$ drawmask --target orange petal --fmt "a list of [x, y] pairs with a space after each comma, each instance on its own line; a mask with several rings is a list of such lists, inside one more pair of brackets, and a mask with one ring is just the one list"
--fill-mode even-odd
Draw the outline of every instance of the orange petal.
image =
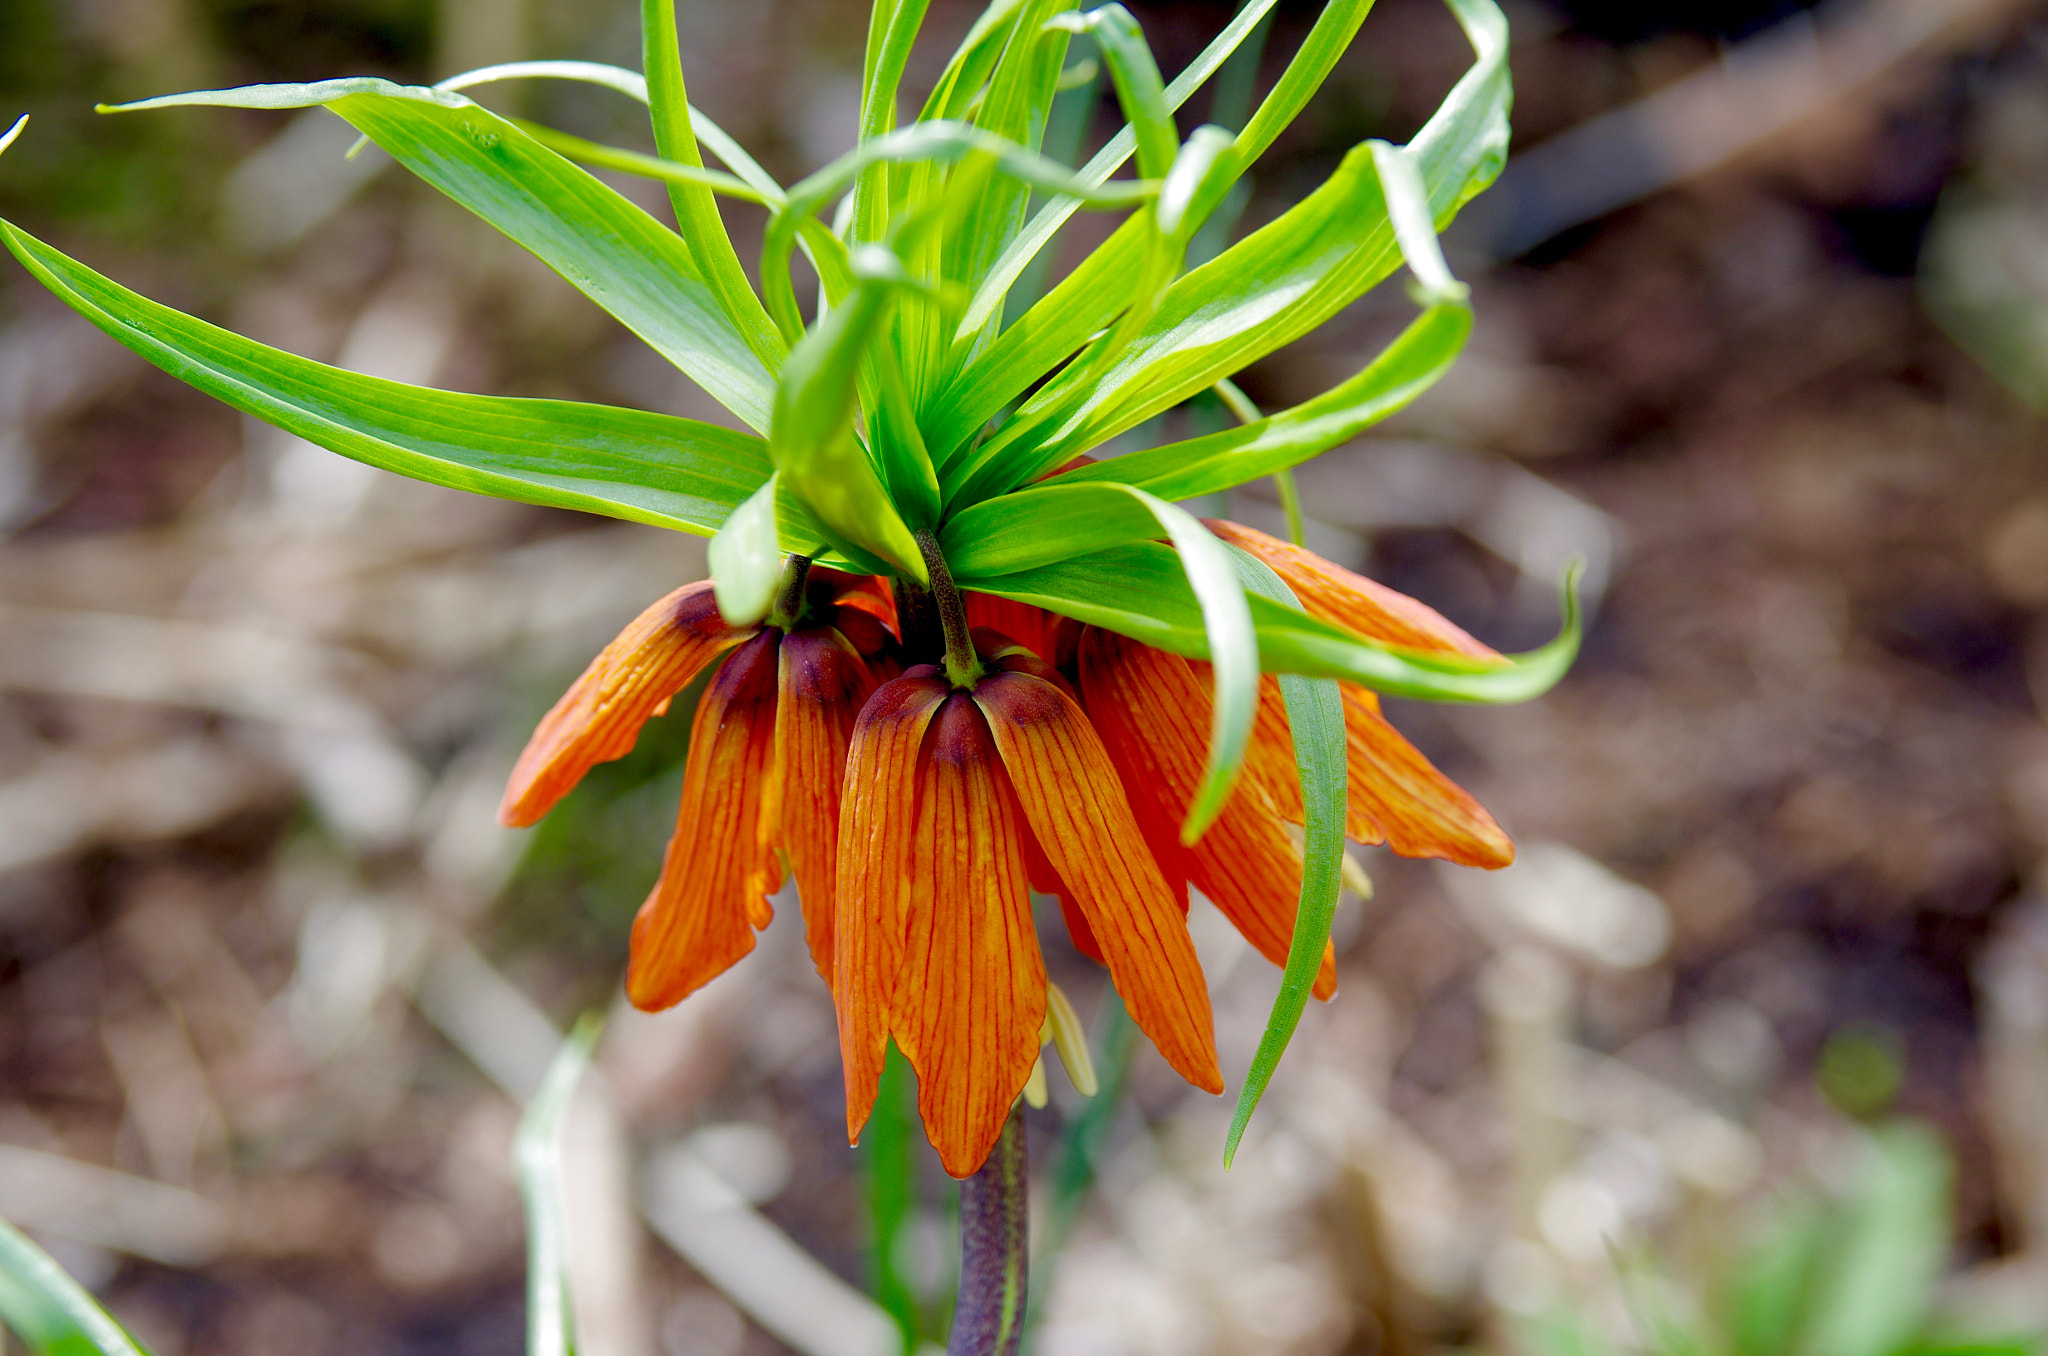
[[[1089, 714], [1122, 772], [1140, 822], [1154, 824], [1153, 833], [1176, 832], [1202, 781], [1213, 701], [1210, 690], [1187, 660], [1105, 631], [1091, 631], [1082, 643], [1082, 681]], [[1255, 782], [1241, 782], [1201, 839], [1181, 850], [1190, 880], [1267, 960], [1284, 967], [1293, 933], [1303, 873], [1301, 849], [1274, 806]], [[1315, 992], [1325, 999], [1335, 992], [1334, 950], [1326, 946]]]
[[809, 577], [814, 609], [823, 602], [861, 610], [885, 623], [892, 632], [898, 629], [897, 612], [893, 591], [888, 580], [878, 576], [857, 575], [822, 566], [813, 566]]
[[889, 1001], [903, 957], [917, 800], [916, 767], [926, 728], [951, 688], [946, 681], [927, 672], [882, 683], [861, 709], [849, 742], [839, 829], [832, 982], [846, 1084], [848, 1141], [856, 1139], [872, 1108], [889, 1040]]
[[1193, 1084], [1215, 1093], [1222, 1090], [1206, 986], [1187, 929], [1142, 835], [1102, 742], [1077, 705], [1051, 684], [1025, 673], [997, 672], [974, 688], [1029, 825], [1054, 867], [1071, 888], [1134, 1019], [1172, 1066]]
[[903, 961], [889, 1001], [891, 1031], [918, 1074], [920, 1113], [947, 1172], [958, 1178], [970, 1175], [985, 1161], [1040, 1052], [1039, 1034], [1046, 1012], [1046, 978], [1035, 935], [1025, 874], [1022, 816], [981, 713], [964, 692], [948, 697], [927, 730], [917, 774], [918, 808], [907, 886], [909, 904]]
[[[1265, 790], [1285, 821], [1299, 826], [1306, 823], [1292, 741], [1291, 728], [1276, 677], [1263, 675], [1261, 683], [1253, 736], [1248, 749], [1246, 778]], [[1362, 844], [1375, 845], [1385, 841], [1386, 835], [1356, 793], [1347, 795], [1346, 837]], [[1375, 696], [1366, 689], [1355, 689], [1377, 708]]]
[[1370, 639], [1427, 651], [1452, 652], [1480, 658], [1496, 658], [1498, 654], [1420, 602], [1278, 538], [1226, 520], [1211, 519], [1204, 522], [1218, 536], [1263, 560], [1294, 590], [1304, 610], [1311, 615], [1349, 628]]
[[771, 911], [764, 897], [778, 887], [780, 874], [768, 842], [771, 767], [775, 729], [778, 632], [756, 635], [729, 658], [709, 685], [695, 715], [676, 830], [669, 842], [659, 882], [635, 919], [626, 992], [635, 1005], [649, 1011], [669, 1007], [718, 975], [755, 946], [754, 929], [766, 925]]
[[642, 613], [603, 649], [539, 724], [517, 762], [498, 813], [501, 823], [514, 828], [534, 824], [595, 765], [620, 757], [631, 750], [641, 727], [715, 657], [750, 634], [729, 628], [717, 611], [709, 580], [676, 589]]
[[1384, 719], [1374, 693], [1350, 683], [1340, 684], [1345, 712], [1350, 805], [1384, 831], [1385, 841], [1399, 854], [1415, 857], [1439, 857], [1459, 864], [1491, 868], [1504, 867], [1514, 860], [1514, 844], [1471, 795], [1440, 772]]
[[790, 633], [781, 641], [771, 787], [775, 790], [774, 842], [785, 851], [797, 882], [810, 950], [819, 972], [830, 983], [834, 961], [833, 926], [839, 814], [848, 745], [857, 713], [874, 686], [864, 664], [843, 636], [828, 627]]
[[1071, 891], [1052, 864], [1027, 824], [1023, 834], [1027, 879], [1033, 892], [1055, 896], [1072, 944], [1081, 955], [1100, 964], [1105, 964], [1101, 948]]

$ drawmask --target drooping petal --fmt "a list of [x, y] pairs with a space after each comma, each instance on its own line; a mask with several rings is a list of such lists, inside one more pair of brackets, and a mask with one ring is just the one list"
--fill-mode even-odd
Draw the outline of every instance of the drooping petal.
[[755, 946], [754, 930], [766, 926], [772, 911], [765, 900], [780, 884], [780, 873], [768, 838], [777, 687], [778, 632], [763, 632], [739, 648], [712, 679], [695, 714], [676, 831], [669, 841], [659, 881], [635, 918], [626, 991], [636, 1006], [652, 1011], [669, 1007], [718, 975]]
[[[1376, 694], [1350, 683], [1341, 685], [1346, 726], [1349, 797], [1353, 815], [1366, 817], [1395, 852], [1412, 857], [1438, 857], [1463, 865], [1499, 869], [1514, 859], [1513, 843], [1490, 815], [1471, 795], [1439, 771], [1384, 719]], [[1361, 841], [1379, 841], [1351, 833]]]
[[1057, 901], [1072, 945], [1081, 955], [1100, 964], [1105, 964], [1101, 949], [1071, 890], [1060, 876], [1027, 824], [1023, 833], [1027, 881], [1034, 892], [1053, 896]]
[[947, 698], [926, 732], [917, 774], [918, 807], [908, 881], [909, 909], [903, 960], [889, 1002], [891, 1031], [918, 1074], [920, 1111], [928, 1135], [949, 1174], [967, 1177], [984, 1162], [1038, 1057], [1046, 1006], [1046, 977], [1033, 928], [1022, 838], [1022, 816], [982, 714], [964, 692]]
[[879, 686], [861, 709], [850, 739], [842, 794], [834, 925], [833, 989], [845, 1077], [849, 1142], [856, 1139], [874, 1104], [889, 1038], [889, 1003], [902, 965], [917, 812], [916, 767], [927, 726], [952, 688], [927, 665]]
[[1373, 640], [1429, 651], [1452, 652], [1478, 658], [1497, 658], [1499, 654], [1418, 601], [1283, 540], [1227, 520], [1209, 519], [1204, 522], [1218, 537], [1249, 552], [1271, 567], [1295, 592], [1304, 611], [1323, 620], [1334, 622]]
[[[1174, 839], [1202, 780], [1213, 697], [1187, 660], [1108, 632], [1091, 629], [1081, 643], [1081, 680], [1087, 712], [1120, 770], [1141, 824], [1150, 824], [1155, 854], [1165, 864], [1160, 835]], [[1249, 778], [1239, 785], [1200, 840], [1179, 850], [1190, 881], [1224, 913], [1252, 946], [1276, 966], [1285, 964], [1293, 932], [1303, 872], [1301, 849], [1261, 787]], [[1335, 992], [1334, 950], [1326, 946], [1315, 988], [1318, 997], [1327, 998]]]
[[605, 647], [538, 725], [516, 764], [499, 811], [500, 822], [514, 828], [535, 823], [597, 763], [615, 759], [630, 751], [644, 722], [666, 709], [666, 703], [716, 657], [752, 633], [728, 627], [718, 612], [709, 580], [682, 586], [647, 609]]
[[835, 911], [838, 827], [847, 751], [857, 713], [874, 687], [866, 667], [844, 637], [830, 628], [812, 628], [787, 634], [780, 646], [771, 786], [777, 799], [771, 817], [773, 842], [784, 851], [798, 886], [808, 942], [814, 963], [830, 985], [834, 961], [833, 922]]
[[1206, 986], [1183, 917], [1170, 896], [1098, 735], [1078, 706], [1053, 685], [1023, 672], [996, 672], [977, 685], [973, 696], [985, 715], [1029, 825], [1059, 875], [1070, 886], [1133, 1018], [1172, 1066], [1194, 1085], [1216, 1093], [1222, 1090]]

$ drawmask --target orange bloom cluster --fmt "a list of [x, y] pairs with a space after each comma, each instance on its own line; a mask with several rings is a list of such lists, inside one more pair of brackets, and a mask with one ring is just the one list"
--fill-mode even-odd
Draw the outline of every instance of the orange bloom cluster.
[[[1263, 956], [1284, 963], [1302, 877], [1302, 802], [1278, 683], [1265, 679], [1243, 777], [1201, 840], [1183, 847], [1179, 830], [1203, 772], [1213, 702], [1205, 665], [1033, 608], [969, 592], [965, 604], [985, 673], [971, 688], [955, 687], [933, 663], [903, 668], [894, 607], [882, 582], [815, 568], [798, 622], [734, 629], [719, 616], [708, 582], [684, 586], [647, 610], [604, 650], [542, 721], [516, 766], [499, 816], [508, 825], [533, 824], [596, 763], [623, 756], [648, 718], [722, 656], [695, 714], [679, 817], [658, 881], [634, 925], [627, 993], [643, 1009], [669, 1007], [751, 951], [786, 867], [796, 880], [812, 957], [835, 996], [852, 1138], [866, 1122], [892, 1038], [917, 1070], [921, 1118], [949, 1173], [966, 1177], [983, 1163], [1039, 1055], [1048, 989], [1031, 910], [1032, 891], [1057, 896], [1075, 948], [1107, 967], [1134, 1020], [1173, 1067], [1198, 1088], [1222, 1091], [1207, 990], [1185, 923], [1191, 885], [1216, 904]], [[1349, 837], [1404, 853], [1493, 868], [1511, 861], [1513, 846], [1488, 814], [1387, 724], [1371, 691], [1342, 684], [1348, 750]], [[1306, 611], [1373, 639], [1434, 652], [1494, 654], [1426, 606], [1261, 532], [1217, 520], [1212, 531], [1266, 561], [1295, 591]], [[1334, 993], [1334, 960], [1327, 951], [1315, 992]]]

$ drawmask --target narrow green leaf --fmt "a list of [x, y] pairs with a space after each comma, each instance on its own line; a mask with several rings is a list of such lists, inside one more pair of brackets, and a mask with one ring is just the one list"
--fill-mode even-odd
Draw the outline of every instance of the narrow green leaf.
[[[702, 275], [738, 335], [768, 371], [776, 370], [787, 347], [745, 274], [709, 187], [672, 180], [667, 185], [679, 232], [696, 259]], [[701, 169], [702, 165], [680, 61], [674, 0], [641, 0], [643, 62], [656, 152], [661, 158]]]
[[774, 398], [771, 372], [723, 306], [689, 244], [587, 172], [540, 145], [517, 126], [458, 94], [361, 77], [298, 85], [272, 85], [174, 95], [118, 106], [121, 111], [192, 105], [287, 108], [328, 105], [419, 176], [482, 217], [529, 250], [667, 357], [749, 425], [765, 430]]
[[1395, 239], [1414, 279], [1417, 304], [1427, 307], [1462, 304], [1468, 300], [1470, 289], [1452, 276], [1437, 238], [1427, 190], [1412, 152], [1375, 139], [1366, 143], [1371, 151]]
[[980, 98], [990, 75], [1006, 46], [1026, 0], [993, 0], [984, 9], [951, 55], [920, 114], [920, 120], [967, 119], [974, 101]]
[[1244, 592], [1230, 551], [1191, 514], [1143, 491], [1120, 486], [1143, 503], [1164, 529], [1179, 555], [1191, 589], [1200, 605], [1213, 678], [1212, 723], [1208, 763], [1181, 830], [1182, 844], [1193, 844], [1220, 813], [1240, 774], [1256, 708], [1259, 679], [1258, 649]]
[[[1471, 310], [1462, 304], [1433, 307], [1418, 317], [1359, 374], [1321, 396], [1247, 425], [1074, 468], [1050, 484], [1113, 480], [1132, 484], [1164, 498], [1182, 500], [1215, 493], [1301, 464], [1346, 441], [1407, 405], [1450, 369], [1470, 333]], [[1034, 486], [1013, 493], [1032, 494], [1040, 487]], [[982, 508], [982, 504], [961, 512], [964, 517]], [[983, 503], [1006, 503], [1010, 495]]]
[[709, 542], [708, 554], [717, 605], [725, 621], [733, 627], [752, 626], [766, 617], [773, 606], [782, 570], [783, 554], [780, 545], [776, 508], [780, 474], [775, 474], [734, 511]]
[[765, 443], [757, 437], [671, 416], [601, 405], [470, 395], [433, 390], [345, 371], [267, 347], [134, 294], [3, 221], [0, 239], [50, 290], [118, 341], [181, 379], [252, 415], [351, 458], [439, 485], [525, 502], [582, 510], [707, 536], [772, 470]]
[[1829, 1214], [1815, 1201], [1794, 1199], [1775, 1205], [1760, 1238], [1737, 1261], [1726, 1300], [1724, 1322], [1737, 1350], [1743, 1353], [1787, 1353], [1799, 1350], [1797, 1340], [1818, 1289], [1815, 1282], [1830, 1251]]
[[1074, 408], [1084, 403], [1151, 318], [1182, 267], [1190, 239], [1223, 195], [1215, 187], [1231, 141], [1230, 134], [1217, 126], [1199, 126], [1180, 150], [1160, 185], [1159, 198], [1128, 225], [1137, 232], [1143, 249], [1135, 268], [1114, 280], [1113, 287], [1126, 303], [1113, 324], [971, 458], [951, 458], [942, 467], [942, 490], [949, 499], [977, 466], [1004, 463], [1012, 446], [1033, 447]]
[[1152, 197], [1157, 185], [1143, 182], [1089, 185], [1067, 168], [968, 123], [928, 121], [868, 140], [790, 188], [787, 202], [771, 219], [764, 237], [761, 269], [771, 315], [788, 336], [802, 333], [802, 322], [786, 272], [798, 231], [828, 203], [855, 182], [867, 167], [886, 162], [953, 162], [974, 152], [994, 155], [998, 170], [1047, 193], [1073, 196], [1086, 205], [1112, 207], [1129, 205]]
[[1305, 107], [1343, 54], [1371, 9], [1373, 0], [1336, 0], [1326, 5], [1279, 79], [1239, 134], [1234, 154], [1240, 171], [1248, 169]]
[[594, 1012], [581, 1018], [556, 1055], [540, 1087], [523, 1114], [514, 1139], [514, 1156], [526, 1215], [528, 1239], [528, 1356], [571, 1356], [575, 1348], [568, 1279], [568, 1250], [562, 1133], [576, 1088], [584, 1074], [603, 1022]]
[[[921, 395], [932, 385], [952, 339], [951, 334], [973, 289], [1022, 226], [1031, 197], [1030, 186], [1007, 176], [984, 184], [973, 209], [945, 234], [938, 277], [957, 292], [957, 300], [943, 308], [920, 308], [905, 314], [918, 320], [905, 350], [918, 358], [917, 388]], [[1069, 41], [1067, 32], [1046, 25], [1065, 0], [1033, 0], [1018, 13], [972, 120], [977, 126], [1033, 152], [1039, 152]], [[979, 343], [993, 337], [993, 320], [968, 343]], [[921, 172], [913, 170], [910, 182], [918, 183]]]
[[125, 1332], [46, 1252], [4, 1220], [0, 1220], [0, 1317], [38, 1356], [148, 1356]]
[[1053, 18], [1052, 23], [1073, 33], [1092, 35], [1110, 72], [1121, 105], [1134, 135], [1141, 178], [1163, 179], [1177, 151], [1179, 141], [1160, 72], [1135, 18], [1120, 4], [1112, 3], [1084, 13], [1068, 13]]
[[[1054, 201], [1041, 208], [982, 281], [959, 327], [962, 334], [977, 330], [1002, 311], [1004, 299], [1017, 278], [1078, 208], [1079, 204]], [[1169, 111], [1176, 110], [1222, 65], [1272, 8], [1278, 0], [1249, 0], [1210, 44], [1164, 89], [1164, 101]], [[1137, 132], [1127, 123], [1077, 174], [1079, 181], [1091, 185], [1103, 184], [1129, 159], [1137, 145]], [[998, 400], [982, 418], [987, 418], [1015, 395], [1014, 391]], [[1084, 335], [1100, 325], [1082, 330]], [[1033, 379], [1046, 369], [1039, 368]]]
[[[1576, 654], [1581, 630], [1575, 567], [1565, 578], [1563, 624], [1556, 638], [1537, 649], [1492, 663], [1380, 644], [1257, 595], [1248, 598], [1263, 671], [1345, 679], [1382, 692], [1425, 700], [1505, 704], [1538, 697], [1564, 676]], [[1154, 542], [1135, 542], [1054, 564], [1005, 574], [955, 576], [961, 587], [1026, 602], [1188, 657], [1210, 659], [1200, 610], [1172, 549]]]
[[1939, 1138], [1923, 1124], [1899, 1123], [1873, 1131], [1861, 1153], [1858, 1174], [1843, 1205], [1840, 1232], [1816, 1282], [1809, 1317], [1798, 1351], [1813, 1356], [1886, 1356], [1903, 1348], [1926, 1321], [1951, 1246], [1950, 1197], [1953, 1166]]
[[[896, 128], [896, 93], [930, 0], [876, 0], [871, 11], [871, 22], [864, 58], [863, 83], [858, 136], [863, 143], [883, 136]], [[876, 159], [861, 166], [854, 185], [852, 232], [849, 243], [874, 243], [884, 239], [891, 209], [888, 162]]]
[[[1147, 327], [1056, 428], [1034, 432], [1035, 448], [1008, 447], [999, 462], [986, 446], [955, 464], [946, 464], [949, 431], [927, 425], [927, 437], [941, 461], [950, 501], [969, 502], [1002, 492], [1146, 419], [1313, 328], [1389, 273], [1401, 256], [1370, 145], [1355, 147], [1329, 181], [1288, 213], [1174, 283]], [[1451, 0], [1478, 57], [1407, 151], [1428, 189], [1429, 214], [1440, 223], [1496, 175], [1505, 153], [1506, 113], [1509, 97], [1504, 20], [1490, 0]], [[1072, 394], [1054, 385], [1026, 402], [1015, 418], [1029, 421]], [[1035, 342], [1051, 345], [1053, 336], [1037, 333]]]
[[[1134, 229], [1119, 231], [1069, 275], [1069, 283], [1021, 316], [1013, 303], [1007, 310], [1017, 320], [987, 352], [966, 355], [972, 360], [949, 379], [944, 395], [924, 421], [928, 441], [943, 462], [978, 428], [1116, 315], [1122, 293], [1102, 280], [1128, 277], [1144, 244]], [[1339, 0], [1326, 6], [1276, 84], [1241, 133], [1211, 188], [1221, 197], [1229, 191], [1320, 87], [1369, 11], [1372, 0]], [[962, 337], [1001, 311], [1016, 279], [1043, 257], [1042, 249], [1071, 213], [1056, 203], [1044, 208], [991, 270], [960, 323]], [[1249, 4], [1190, 68], [1167, 87], [1166, 100], [1174, 109], [1213, 71], [1241, 61], [1271, 17], [1269, 4]], [[1131, 153], [1130, 137], [1112, 142], [1082, 173], [1108, 175]]]
[[[1247, 1125], [1295, 1031], [1309, 1001], [1329, 938], [1340, 893], [1347, 805], [1347, 743], [1341, 695], [1336, 681], [1283, 674], [1279, 681], [1291, 731], [1304, 808], [1303, 878], [1287, 960], [1265, 1031], [1245, 1077], [1226, 1142], [1225, 1166], [1229, 1168]], [[1271, 568], [1240, 550], [1231, 552], [1246, 589], [1281, 606], [1298, 608], [1298, 599]]]
[[[574, 60], [536, 60], [497, 64], [468, 71], [436, 82], [433, 88], [446, 91], [459, 91], [504, 80], [541, 78], [566, 80], [612, 88], [646, 106], [651, 104], [648, 82], [640, 72], [609, 64]], [[688, 110], [690, 125], [699, 143], [713, 152], [732, 172], [751, 186], [764, 202], [780, 202], [784, 196], [782, 189], [723, 129], [692, 105]], [[351, 159], [370, 143], [364, 136], [347, 153]]]
[[[854, 430], [857, 378], [865, 350], [879, 332], [895, 290], [902, 280], [900, 261], [882, 245], [858, 246], [855, 260], [873, 260], [850, 302], [831, 311], [791, 350], [778, 391], [768, 449], [785, 485], [806, 503], [829, 532], [875, 555], [922, 583], [926, 578], [921, 551], [877, 474], [874, 463], [858, 443]], [[893, 269], [897, 282], [884, 276]]]
[[[1291, 468], [1283, 467], [1272, 472], [1270, 478], [1285, 517], [1288, 541], [1296, 547], [1305, 546], [1305, 521], [1298, 487]], [[1239, 387], [1228, 378], [1218, 379], [1212, 389], [1243, 426], [1261, 423], [1264, 417]]]
[[512, 118], [512, 122], [542, 146], [580, 163], [658, 179], [672, 188], [696, 186], [773, 208], [785, 200], [779, 196], [771, 198], [737, 175], [593, 142], [527, 120]]
[[875, 1101], [858, 1146], [863, 1168], [864, 1198], [868, 1216], [868, 1266], [871, 1293], [897, 1324], [905, 1354], [918, 1352], [924, 1324], [918, 1300], [897, 1261], [904, 1253], [901, 1242], [918, 1206], [916, 1146], [922, 1135], [917, 1120], [915, 1079], [906, 1056], [891, 1043], [888, 1047]]

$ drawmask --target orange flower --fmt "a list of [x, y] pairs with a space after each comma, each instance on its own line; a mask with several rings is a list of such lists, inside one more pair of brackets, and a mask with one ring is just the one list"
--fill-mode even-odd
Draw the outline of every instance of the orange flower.
[[1042, 855], [1087, 925], [1134, 1020], [1184, 1078], [1213, 1093], [1222, 1090], [1205, 985], [1181, 911], [1153, 859], [1101, 739], [1052, 669], [1018, 650], [999, 651], [972, 689], [954, 688], [935, 665], [919, 666], [877, 689], [858, 719], [848, 759], [838, 887], [839, 914], [833, 982], [846, 1080], [849, 1139], [857, 1137], [872, 1108], [888, 1042], [892, 1036], [918, 1072], [920, 1115], [948, 1173], [964, 1178], [982, 1165], [1038, 1056], [1046, 1006], [1046, 975], [1031, 921], [1029, 862]]
[[[1514, 858], [1514, 844], [1472, 796], [1442, 774], [1385, 720], [1375, 693], [1354, 683], [1340, 683], [1346, 722], [1349, 808], [1346, 835], [1364, 844], [1385, 843], [1400, 855], [1438, 858], [1489, 869], [1507, 866]], [[1270, 535], [1221, 519], [1206, 522], [1215, 535], [1259, 558], [1287, 583], [1309, 615], [1346, 627], [1369, 639], [1424, 651], [1491, 659], [1499, 655], [1422, 603]], [[1263, 680], [1253, 756], [1247, 765], [1271, 796], [1282, 803], [1290, 822], [1301, 823], [1298, 784], [1293, 780], [1291, 748], [1276, 682]], [[1284, 758], [1285, 776], [1271, 775], [1275, 753]]]
[[642, 726], [709, 665], [726, 656], [696, 708], [677, 824], [659, 879], [635, 920], [626, 990], [637, 1007], [666, 1008], [715, 977], [749, 951], [773, 914], [766, 898], [781, 885], [784, 858], [797, 879], [813, 962], [829, 979], [833, 957], [834, 885], [841, 779], [854, 716], [875, 685], [869, 659], [890, 666], [892, 606], [875, 581], [814, 569], [802, 620], [786, 632], [777, 626], [730, 628], [719, 615], [709, 581], [685, 585], [650, 607], [605, 648], [541, 722], [515, 766], [498, 817], [510, 827], [536, 822], [596, 764], [628, 753]]
[[[1292, 935], [1303, 870], [1299, 827], [1305, 822], [1289, 727], [1276, 679], [1264, 677], [1243, 776], [1220, 813], [1196, 844], [1182, 845], [1179, 832], [1204, 774], [1213, 703], [1209, 666], [1015, 602], [969, 594], [969, 619], [1009, 632], [1075, 676], [1083, 708], [1116, 769], [1152, 856], [1183, 912], [1190, 883], [1212, 901], [1263, 956], [1283, 966]], [[1347, 836], [1366, 844], [1386, 843], [1402, 855], [1442, 857], [1466, 865], [1500, 867], [1512, 860], [1513, 845], [1478, 802], [1435, 768], [1384, 719], [1373, 691], [1342, 682], [1347, 739], [1348, 791]], [[1254, 529], [1215, 519], [1210, 530], [1266, 561], [1296, 592], [1306, 610], [1373, 639], [1420, 649], [1491, 657], [1494, 653], [1421, 603]], [[1037, 888], [1060, 895], [1077, 949], [1100, 959], [1098, 941], [1055, 873], [1041, 862], [1031, 874]], [[1334, 951], [1326, 949], [1314, 992], [1326, 999], [1335, 991]]]

